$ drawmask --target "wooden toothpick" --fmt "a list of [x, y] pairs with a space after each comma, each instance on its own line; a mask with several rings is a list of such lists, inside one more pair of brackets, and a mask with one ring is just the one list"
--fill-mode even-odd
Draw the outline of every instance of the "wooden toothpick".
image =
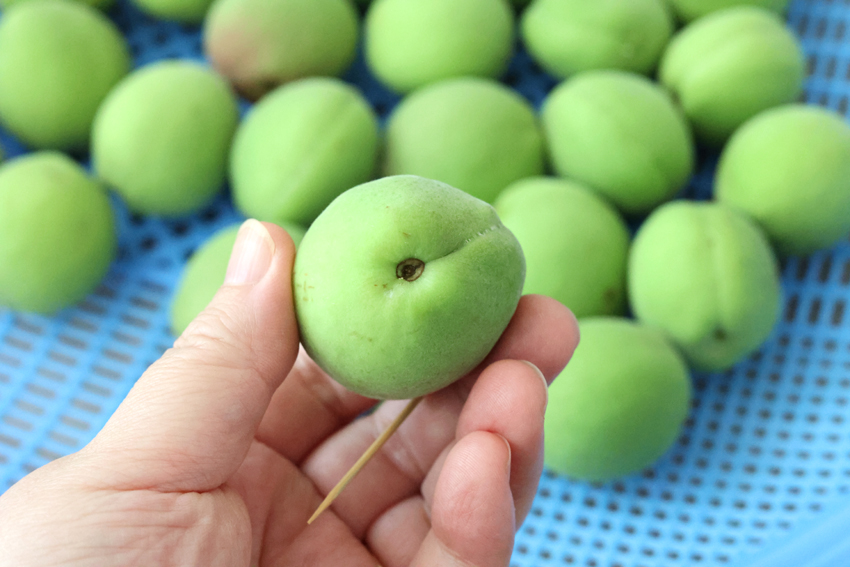
[[308, 521], [310, 525], [321, 513], [327, 509], [345, 488], [350, 481], [356, 476], [365, 465], [381, 448], [399, 427], [421, 401], [424, 397], [418, 397], [411, 400], [402, 411], [390, 425], [370, 446], [329, 493]]

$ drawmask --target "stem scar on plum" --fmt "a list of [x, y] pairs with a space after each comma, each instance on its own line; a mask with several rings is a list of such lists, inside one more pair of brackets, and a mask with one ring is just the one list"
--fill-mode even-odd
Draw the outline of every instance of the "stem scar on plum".
[[396, 268], [396, 274], [397, 278], [406, 280], [406, 281], [410, 282], [414, 281], [420, 277], [424, 270], [425, 264], [423, 261], [416, 258], [408, 258], [399, 263]]

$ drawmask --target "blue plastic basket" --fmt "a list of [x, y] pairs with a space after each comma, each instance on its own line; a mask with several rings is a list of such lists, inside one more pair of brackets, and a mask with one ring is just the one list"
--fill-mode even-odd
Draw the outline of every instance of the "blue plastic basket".
[[[675, 447], [654, 468], [612, 483], [593, 485], [544, 474], [531, 514], [518, 535], [512, 566], [644, 567], [694, 565], [850, 566], [850, 332], [845, 330], [850, 292], [850, 241], [807, 258], [790, 258], [783, 267], [786, 310], [771, 339], [754, 355], [723, 375], [694, 375], [696, 397], [687, 427]], [[120, 254], [102, 285], [81, 304], [50, 318], [0, 309], [0, 492], [42, 464], [83, 447], [100, 429], [141, 374], [174, 341], [167, 328], [168, 304], [186, 258], [210, 233], [240, 218], [225, 195], [197, 215], [168, 221], [131, 215], [116, 201], [120, 230]], [[827, 106], [847, 115], [850, 96], [850, 0], [797, 0], [790, 5], [788, 22], [802, 40], [809, 61], [806, 101]], [[128, 39], [138, 66], [164, 57], [202, 58], [199, 29], [151, 20], [121, 1], [111, 14]], [[555, 82], [519, 51], [504, 80], [538, 105]], [[370, 77], [361, 61], [345, 77], [360, 87], [384, 117], [398, 100]], [[708, 196], [714, 159], [708, 155], [686, 194]], [[0, 131], [0, 141], [10, 156], [23, 151], [12, 138]]]

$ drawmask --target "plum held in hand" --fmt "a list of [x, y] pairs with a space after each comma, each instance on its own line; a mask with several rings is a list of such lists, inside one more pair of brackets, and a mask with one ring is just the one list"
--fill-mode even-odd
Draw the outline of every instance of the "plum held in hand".
[[500, 194], [494, 205], [502, 221], [513, 233], [521, 244], [528, 265], [523, 293], [548, 295], [569, 307], [578, 318], [596, 315], [621, 315], [625, 312], [626, 293], [625, 288], [627, 257], [630, 238], [628, 228], [616, 209], [589, 189], [577, 183], [562, 179], [538, 177], [521, 180], [513, 184]]
[[652, 464], [670, 448], [678, 436], [689, 411], [691, 390], [687, 368], [683, 359], [661, 332], [625, 319], [603, 317], [580, 320], [581, 341], [569, 364], [550, 386], [544, 425], [544, 459], [546, 466], [558, 473], [581, 480], [605, 481], [636, 472]]
[[735, 133], [721, 155], [716, 178], [715, 199], [743, 211], [759, 223], [782, 254], [807, 254], [833, 245], [850, 233], [850, 126], [843, 117], [825, 108], [795, 104], [768, 110], [751, 119]]
[[630, 253], [628, 271], [628, 288], [632, 310], [642, 323], [661, 329], [680, 349], [694, 368], [702, 370], [721, 370], [731, 366], [761, 345], [768, 337], [779, 315], [782, 297], [777, 262], [766, 237], [759, 227], [747, 216], [719, 203], [675, 201], [655, 210], [637, 232]]
[[689, 125], [666, 91], [642, 76], [620, 71], [588, 71], [575, 76], [554, 89], [544, 103], [541, 116], [553, 168], [560, 175], [580, 181], [600, 193], [627, 215], [641, 215], [674, 196], [688, 181], [694, 165], [694, 146]]
[[379, 136], [377, 118], [367, 100], [353, 87], [336, 78], [317, 77], [299, 80], [280, 87], [256, 104], [238, 128], [230, 154], [230, 170], [234, 200], [238, 208], [249, 217], [278, 223], [287, 221], [309, 225], [330, 202], [345, 190], [370, 179], [376, 166]]
[[370, 7], [365, 20], [365, 57], [370, 68], [382, 82], [399, 93], [406, 93], [425, 85], [445, 79], [464, 76], [499, 77], [505, 70], [513, 50], [514, 23], [513, 12], [507, 0], [375, 0]]
[[761, 111], [796, 100], [802, 90], [805, 73], [805, 62], [801, 47], [792, 32], [774, 12], [751, 6], [742, 6], [716, 12], [687, 26], [672, 39], [660, 61], [659, 80], [676, 96], [693, 127], [697, 140], [709, 146], [720, 147], [740, 125]]
[[215, 0], [210, 8], [204, 25], [203, 38], [205, 53], [215, 68], [229, 79], [239, 93], [251, 100], [256, 100], [283, 83], [314, 75], [330, 76], [341, 74], [354, 60], [358, 34], [358, 21], [356, 9], [350, 0]]
[[522, 37], [531, 55], [543, 68], [556, 77], [565, 78], [575, 73], [597, 69], [617, 69], [645, 74], [654, 70], [664, 48], [673, 32], [673, 22], [663, 0], [535, 0], [523, 13], [521, 25]]
[[210, 70], [193, 62], [173, 60], [154, 63], [132, 73], [112, 91], [97, 112], [92, 132], [92, 161], [97, 175], [123, 197], [129, 207], [138, 213], [172, 216], [190, 213], [204, 205], [223, 187], [230, 144], [238, 123], [238, 112], [236, 100], [226, 81]]
[[78, 164], [60, 153], [46, 151], [33, 153], [7, 162], [0, 166], [0, 305], [14, 309], [49, 314], [74, 304], [93, 291], [106, 273], [116, 251], [115, 223], [106, 190], [88, 176]]
[[502, 224], [492, 206], [446, 184], [414, 176], [387, 177], [355, 187], [340, 195], [312, 224], [301, 243], [294, 265], [293, 291], [302, 344], [313, 359], [333, 377], [352, 391], [374, 398], [399, 399], [418, 397], [446, 386], [476, 367], [493, 347], [515, 311], [523, 285], [525, 263], [519, 243]]
[[508, 184], [523, 178], [542, 174], [544, 169], [544, 139], [533, 109], [523, 97], [500, 83], [487, 79], [469, 77], [442, 81], [423, 88], [409, 95], [395, 108], [387, 123], [383, 168], [384, 175], [411, 174], [439, 180], [490, 203]]
[[92, 122], [98, 107], [109, 91], [129, 71], [131, 63], [129, 52], [118, 28], [98, 10], [84, 4], [62, 0], [32, 0], [15, 5], [4, 11], [0, 26], [0, 122], [30, 148], [79, 151], [87, 149]]

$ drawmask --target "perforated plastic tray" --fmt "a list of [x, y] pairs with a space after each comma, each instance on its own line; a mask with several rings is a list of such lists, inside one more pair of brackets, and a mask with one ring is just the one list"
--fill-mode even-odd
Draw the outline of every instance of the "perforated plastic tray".
[[[512, 566], [650, 567], [659, 566], [750, 564], [757, 555], [781, 543], [800, 541], [823, 550], [836, 541], [829, 528], [850, 540], [850, 525], [843, 533], [834, 522], [815, 532], [807, 531], [812, 522], [831, 517], [832, 509], [850, 508], [850, 312], [850, 242], [842, 242], [833, 249], [783, 263], [786, 309], [772, 337], [758, 352], [725, 374], [694, 375], [696, 396], [688, 425], [675, 447], [653, 468], [615, 482], [599, 485], [574, 482], [545, 473], [531, 515], [517, 536]], [[174, 341], [166, 326], [169, 301], [186, 257], [215, 230], [239, 219], [225, 195], [197, 215], [172, 221], [130, 216], [119, 202], [120, 254], [102, 285], [81, 304], [50, 318], [0, 309], [0, 492], [37, 467], [84, 446], [102, 426], [146, 367]], [[835, 108], [846, 116], [850, 98], [850, 0], [796, 0], [789, 6], [788, 23], [802, 40], [809, 61], [806, 101]], [[199, 29], [148, 19], [121, 0], [111, 14], [129, 40], [137, 65], [172, 57], [202, 58]], [[504, 80], [538, 105], [554, 83], [520, 51]], [[379, 86], [359, 61], [345, 77], [359, 86], [383, 116], [398, 100]], [[709, 196], [714, 157], [703, 155], [701, 168], [686, 193], [699, 198]], [[759, 566], [806, 565], [805, 561], [781, 550]], [[850, 553], [844, 548], [818, 566], [850, 566]], [[0, 141], [10, 156], [23, 151], [12, 138], [0, 130]]]

